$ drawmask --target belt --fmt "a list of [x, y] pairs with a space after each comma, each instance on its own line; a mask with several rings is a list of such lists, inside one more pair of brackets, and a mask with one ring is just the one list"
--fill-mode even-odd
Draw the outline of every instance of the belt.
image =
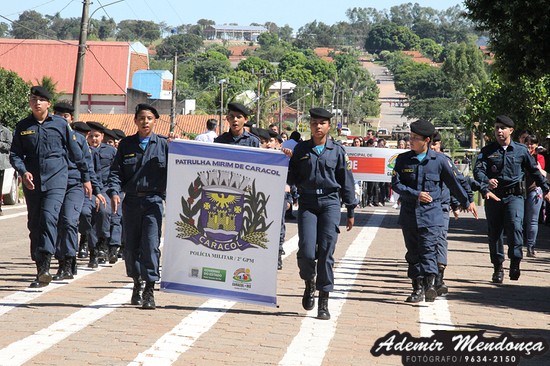
[[336, 192], [340, 189], [338, 188], [328, 188], [308, 189], [301, 189], [301, 188], [297, 190], [299, 194], [303, 194], [308, 195], [306, 194], [313, 195], [325, 195]]
[[497, 196], [502, 197], [508, 196], [511, 195], [522, 195], [523, 193], [521, 188], [519, 184], [514, 184], [513, 186], [502, 188], [498, 188], [493, 191]]
[[162, 192], [152, 191], [148, 191], [144, 192], [127, 192], [126, 195], [137, 197], [143, 197], [155, 195], [163, 195], [163, 193]]

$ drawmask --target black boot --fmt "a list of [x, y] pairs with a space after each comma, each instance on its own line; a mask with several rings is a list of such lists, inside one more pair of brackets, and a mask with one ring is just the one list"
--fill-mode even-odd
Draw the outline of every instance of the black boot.
[[503, 283], [504, 272], [502, 264], [494, 264], [494, 272], [492, 276], [492, 282], [500, 284]]
[[52, 279], [52, 275], [49, 272], [50, 268], [51, 254], [41, 254], [37, 259], [36, 264], [37, 262], [37, 277], [30, 287], [35, 288], [48, 286]]
[[437, 296], [437, 292], [435, 288], [435, 281], [436, 275], [432, 274], [429, 274], [429, 275], [425, 277], [424, 285], [424, 289], [425, 301], [428, 302], [433, 302]]
[[89, 253], [88, 250], [88, 244], [87, 235], [81, 235], [80, 237], [78, 253], [78, 258], [88, 258]]
[[509, 273], [510, 280], [514, 280], [514, 281], [518, 280], [521, 274], [520, 267], [520, 263], [521, 259], [519, 258], [512, 258], [511, 261]]
[[435, 288], [437, 292], [437, 295], [440, 296], [448, 293], [448, 288], [446, 284], [444, 282], [444, 276], [445, 266], [439, 266], [438, 269], [438, 273], [435, 280]]
[[74, 257], [66, 257], [64, 261], [64, 268], [63, 273], [64, 279], [74, 279], [73, 270], [73, 260], [74, 258], [76, 264], [76, 258]]
[[416, 303], [420, 302], [424, 300], [424, 290], [423, 277], [418, 277], [412, 280], [413, 292], [409, 295], [405, 301], [407, 302]]
[[52, 278], [52, 280], [56, 281], [63, 280], [64, 278], [63, 276], [64, 260], [59, 260], [58, 263], [58, 269], [56, 273]]
[[313, 279], [311, 280], [306, 280], [305, 283], [305, 288], [302, 300], [302, 305], [305, 310], [310, 310], [314, 308], [315, 304], [315, 280]]
[[107, 252], [108, 250], [107, 245], [104, 238], [100, 238], [102, 239], [99, 239], [97, 244], [96, 247], [96, 252], [97, 260], [99, 264], [105, 264], [107, 260]]
[[94, 248], [90, 250], [88, 266], [88, 268], [96, 268], [98, 267], [97, 250], [98, 249]]
[[37, 275], [33, 281], [29, 286], [31, 288], [38, 288], [43, 287], [48, 285], [46, 284], [40, 283], [38, 275], [40, 272], [40, 264], [38, 260], [35, 262], [37, 270]]
[[76, 276], [78, 271], [77, 262], [77, 261], [76, 257], [70, 257], [71, 259], [71, 274], [72, 272], [73, 276]]
[[279, 249], [278, 260], [278, 264], [277, 269], [280, 270], [283, 268], [282, 253], [281, 249], [280, 251]]
[[118, 251], [119, 247], [118, 246], [110, 245], [108, 251], [108, 260], [110, 264], [115, 264], [118, 260]]
[[143, 304], [141, 295], [142, 285], [141, 279], [139, 277], [137, 278], [133, 278], [134, 283], [131, 300], [131, 305], [141, 305]]
[[155, 309], [156, 307], [154, 299], [154, 288], [155, 282], [146, 282], [145, 289], [144, 287], [143, 294], [143, 300], [142, 309]]
[[329, 292], [322, 291], [319, 291], [318, 308], [318, 314], [317, 318], [323, 320], [329, 320], [330, 318], [330, 314], [328, 308], [328, 306]]

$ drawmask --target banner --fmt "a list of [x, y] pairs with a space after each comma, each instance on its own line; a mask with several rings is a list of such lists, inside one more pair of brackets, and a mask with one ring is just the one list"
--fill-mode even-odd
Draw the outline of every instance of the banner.
[[168, 178], [161, 286], [161, 290], [276, 306], [277, 264], [284, 194], [289, 159], [279, 151], [219, 144], [180, 140], [169, 143]]
[[379, 148], [367, 147], [350, 147], [346, 146], [345, 148], [352, 165], [352, 172], [355, 180], [375, 182], [391, 182], [392, 173], [397, 155], [408, 151], [410, 150], [405, 149]]

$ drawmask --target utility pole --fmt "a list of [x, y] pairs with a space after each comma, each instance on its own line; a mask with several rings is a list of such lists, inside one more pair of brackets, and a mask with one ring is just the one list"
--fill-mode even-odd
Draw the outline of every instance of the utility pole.
[[279, 133], [283, 132], [282, 131], [283, 112], [283, 81], [281, 77], [280, 84], [280, 96], [279, 115]]
[[89, 17], [89, 12], [90, 0], [83, 0], [83, 7], [79, 40], [75, 77], [73, 91], [73, 97], [72, 101], [74, 109], [74, 120], [79, 121], [79, 116], [81, 100], [82, 86], [83, 79], [87, 37]]
[[226, 81], [226, 79], [222, 79], [219, 81], [220, 87], [220, 111], [219, 120], [218, 131], [218, 135], [220, 135], [223, 133], [222, 130], [223, 123], [224, 107], [224, 84]]
[[176, 123], [176, 118], [177, 96], [177, 90], [176, 86], [177, 74], [177, 58], [178, 56], [177, 51], [174, 56], [173, 67], [173, 74], [172, 91], [171, 110], [170, 127], [170, 131], [171, 135], [174, 132]]

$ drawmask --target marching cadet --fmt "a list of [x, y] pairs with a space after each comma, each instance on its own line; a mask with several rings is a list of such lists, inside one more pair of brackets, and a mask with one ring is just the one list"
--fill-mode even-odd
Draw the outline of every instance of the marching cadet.
[[[125, 193], [122, 209], [122, 218], [124, 230], [125, 254], [126, 274], [133, 279], [134, 285], [131, 300], [131, 305], [142, 305], [142, 309], [155, 309], [154, 290], [155, 282], [160, 279], [160, 242], [167, 178], [168, 141], [165, 137], [155, 134], [153, 130], [159, 115], [155, 108], [147, 104], [137, 104], [134, 120], [137, 128], [137, 133], [121, 140], [118, 150], [112, 165], [109, 177], [108, 193], [112, 201], [112, 209], [115, 213], [121, 203], [121, 192]], [[143, 279], [146, 283], [141, 295]]]
[[228, 113], [226, 117], [230, 125], [230, 130], [215, 138], [213, 142], [243, 146], [260, 147], [260, 139], [244, 129], [244, 125], [248, 123], [248, 118], [251, 113], [249, 109], [242, 104], [233, 102], [227, 104]]
[[355, 198], [354, 183], [350, 162], [343, 147], [329, 138], [332, 114], [322, 108], [311, 108], [310, 113], [311, 139], [297, 144], [292, 152], [288, 149], [283, 149], [284, 154], [291, 155], [287, 181], [288, 186], [297, 185], [299, 196], [298, 222], [299, 246], [297, 257], [300, 276], [305, 282], [305, 289], [301, 303], [306, 311], [315, 307], [315, 290], [319, 289], [318, 319], [327, 320], [331, 318], [328, 308], [329, 293], [334, 290], [333, 256], [339, 231], [340, 209], [342, 201], [347, 206], [347, 231], [351, 230], [354, 224], [354, 209], [357, 203]]
[[[444, 281], [444, 272], [447, 266], [448, 250], [448, 243], [447, 239], [451, 210], [456, 220], [458, 217], [458, 211], [460, 208], [456, 203], [456, 199], [452, 198], [449, 188], [442, 182], [441, 205], [444, 224], [440, 234], [439, 240], [436, 247], [437, 255], [437, 259], [438, 273], [435, 280], [435, 287], [438, 297], [448, 293], [448, 288]], [[448, 159], [448, 163], [452, 166], [453, 173], [459, 181], [462, 187], [468, 195], [470, 203], [474, 202], [473, 197], [473, 193], [470, 184], [458, 170], [454, 163], [452, 162], [450, 157], [444, 154], [441, 143], [441, 135], [437, 131], [433, 136], [433, 140], [431, 144], [432, 150], [443, 155]]]
[[[81, 210], [78, 222], [78, 232], [80, 235], [79, 245], [78, 247], [77, 258], [88, 258], [89, 253], [88, 248], [88, 239], [92, 225], [91, 222], [92, 211], [95, 206], [95, 200], [85, 199]], [[89, 148], [87, 140], [87, 136], [91, 129], [85, 122], [77, 121], [71, 124], [72, 129], [75, 131], [77, 136], [80, 135], [84, 137]], [[102, 190], [102, 185], [95, 174], [93, 158], [90, 167], [96, 177], [96, 179], [99, 190]], [[90, 150], [90, 158], [91, 156], [91, 148]]]
[[520, 276], [520, 263], [523, 256], [522, 250], [523, 242], [524, 197], [525, 191], [524, 180], [526, 171], [530, 173], [536, 185], [542, 188], [546, 200], [550, 201], [550, 188], [539, 170], [537, 163], [531, 155], [525, 145], [514, 142], [511, 138], [514, 128], [514, 121], [504, 114], [496, 117], [494, 125], [496, 141], [484, 147], [479, 154], [474, 170], [474, 179], [480, 183], [480, 191], [485, 199], [485, 209], [487, 221], [490, 258], [494, 268], [492, 283], [502, 283], [504, 276], [503, 263], [505, 259], [503, 237], [505, 232], [508, 243], [508, 256], [510, 260], [509, 276], [511, 280], [518, 280]]
[[[78, 246], [78, 224], [80, 215], [85, 198], [83, 187], [81, 180], [81, 175], [75, 163], [69, 160], [68, 169], [68, 183], [59, 218], [58, 235], [56, 245], [55, 257], [59, 262], [58, 272], [53, 276], [53, 280], [57, 280], [72, 279], [77, 273], [76, 258], [76, 254]], [[80, 133], [75, 133], [76, 140], [88, 165], [93, 192], [96, 197], [98, 206], [101, 202], [105, 207], [105, 200], [100, 191], [95, 173], [93, 169], [93, 163], [90, 149], [85, 138]], [[63, 117], [69, 124], [72, 122], [74, 107], [69, 103], [63, 101], [55, 104], [53, 108], [54, 114]]]
[[[118, 248], [118, 256], [114, 257], [114, 251], [112, 251], [108, 259], [111, 264], [116, 263], [118, 258], [121, 258], [123, 254], [123, 244], [122, 240], [123, 236], [122, 219], [122, 209], [120, 204], [116, 212], [111, 212], [110, 229], [110, 241], [109, 246]], [[118, 146], [121, 140], [126, 137], [124, 131], [117, 129], [110, 130], [116, 135], [115, 144], [115, 148], [118, 149]], [[123, 200], [123, 197], [120, 198]]]
[[60, 210], [64, 199], [68, 180], [68, 160], [74, 161], [80, 173], [85, 195], [91, 198], [92, 190], [89, 174], [89, 168], [82, 154], [82, 149], [78, 146], [75, 135], [66, 121], [61, 117], [49, 113], [51, 95], [49, 91], [41, 86], [33, 86], [30, 91], [29, 103], [32, 114], [17, 123], [14, 133], [10, 154], [10, 161], [12, 165], [22, 178], [28, 213], [28, 228], [30, 232], [31, 250], [31, 258], [36, 262], [37, 270], [36, 278], [29, 287], [36, 288], [46, 286], [51, 282], [53, 276], [49, 273], [51, 257], [55, 251]]
[[[88, 239], [88, 243], [90, 254], [88, 268], [97, 268], [99, 263], [105, 263], [108, 257], [110, 263], [116, 263], [118, 247], [109, 245], [110, 237], [111, 219], [110, 200], [106, 197], [107, 207], [101, 206], [92, 211], [92, 228]], [[92, 157], [94, 161], [95, 171], [103, 187], [102, 193], [106, 193], [108, 179], [111, 165], [116, 154], [116, 150], [113, 146], [103, 142], [105, 135], [105, 127], [101, 124], [97, 122], [86, 122], [91, 129], [88, 135], [88, 142], [92, 150]]]
[[413, 291], [406, 301], [415, 303], [425, 300], [432, 303], [438, 295], [435, 286], [435, 280], [438, 273], [437, 258], [437, 245], [444, 226], [444, 217], [441, 206], [442, 192], [441, 184], [444, 183], [463, 206], [477, 218], [477, 212], [474, 202], [470, 203], [468, 195], [462, 187], [454, 174], [453, 168], [446, 157], [429, 149], [435, 128], [429, 121], [419, 120], [410, 124], [410, 131], [411, 151], [399, 154], [396, 160], [392, 176], [392, 186], [395, 191], [400, 194], [401, 204], [399, 219], [407, 250], [405, 257], [408, 263], [408, 277], [412, 279]]

